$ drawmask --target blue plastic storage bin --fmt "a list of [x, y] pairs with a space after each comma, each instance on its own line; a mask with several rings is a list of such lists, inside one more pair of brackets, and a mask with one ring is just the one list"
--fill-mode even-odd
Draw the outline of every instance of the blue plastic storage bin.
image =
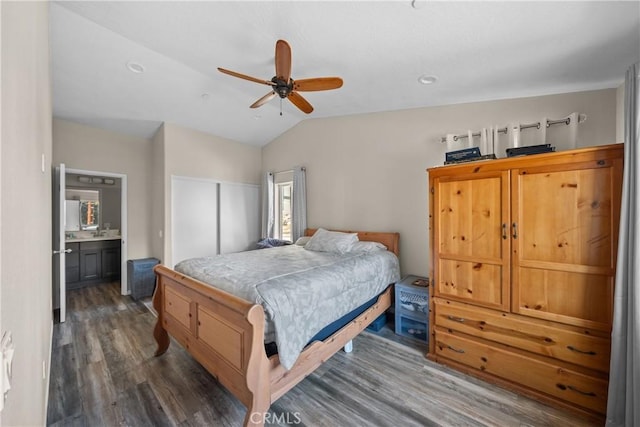
[[423, 341], [428, 341], [429, 317], [429, 293], [428, 278], [410, 275], [395, 284], [395, 333], [399, 335], [417, 339]]

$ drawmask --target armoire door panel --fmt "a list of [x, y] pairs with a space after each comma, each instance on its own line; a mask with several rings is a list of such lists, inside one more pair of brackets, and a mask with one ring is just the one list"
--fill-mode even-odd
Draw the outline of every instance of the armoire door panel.
[[611, 326], [613, 299], [613, 277], [605, 275], [588, 274], [532, 268], [520, 268], [514, 276], [518, 277], [519, 287], [514, 289], [512, 311], [518, 313], [529, 316], [563, 323], [608, 331]]
[[503, 270], [502, 266], [479, 262], [468, 262], [457, 260], [441, 259], [439, 266], [440, 273], [436, 291], [439, 296], [450, 298], [494, 308], [508, 308], [508, 302], [503, 297], [502, 281]]
[[608, 167], [596, 168], [580, 168], [588, 165], [571, 165], [571, 170], [548, 171], [542, 168], [538, 170], [527, 170], [523, 173], [514, 172], [512, 176], [517, 180], [514, 186], [517, 196], [518, 213], [513, 217], [519, 228], [527, 231], [516, 237], [520, 260], [536, 260], [588, 266], [613, 267], [612, 245], [615, 240], [614, 231], [612, 191], [613, 169]]
[[449, 254], [464, 255], [474, 257], [502, 257], [502, 224], [506, 221], [502, 214], [502, 180], [500, 174], [488, 177], [440, 182], [439, 187], [439, 233], [440, 241], [439, 250], [441, 254]]

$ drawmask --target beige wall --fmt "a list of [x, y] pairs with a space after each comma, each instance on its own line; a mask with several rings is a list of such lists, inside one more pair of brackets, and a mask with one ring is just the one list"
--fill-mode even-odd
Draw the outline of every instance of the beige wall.
[[616, 141], [623, 142], [625, 137], [624, 132], [624, 118], [625, 106], [624, 102], [625, 96], [625, 82], [617, 88], [616, 93]]
[[[2, 219], [1, 252], [1, 296], [0, 321], [3, 332], [12, 331], [15, 348], [12, 387], [7, 396], [4, 409], [0, 414], [0, 423], [9, 426], [44, 425], [46, 421], [46, 405], [52, 326], [52, 296], [51, 159], [52, 152], [51, 127], [51, 85], [49, 71], [48, 4], [44, 2], [2, 2], [1, 9], [1, 123], [1, 215]], [[46, 378], [43, 378], [43, 361], [46, 365]]]
[[307, 166], [308, 226], [361, 230], [397, 231], [401, 233], [400, 256], [402, 273], [424, 275], [428, 273], [428, 191], [426, 168], [442, 164], [446, 147], [438, 142], [444, 134], [478, 130], [491, 124], [528, 123], [537, 121], [544, 117], [561, 118], [572, 112], [587, 113], [588, 120], [579, 125], [578, 146], [587, 146], [616, 142], [616, 89], [466, 104], [303, 121], [263, 148], [263, 170], [283, 171], [296, 165]]
[[127, 258], [132, 259], [148, 257], [151, 252], [149, 229], [149, 220], [151, 213], [151, 140], [119, 134], [59, 119], [53, 119], [53, 161], [55, 165], [64, 163], [68, 169], [77, 169], [101, 172], [119, 173], [127, 175], [127, 235], [128, 239]]
[[164, 242], [165, 214], [164, 210], [165, 202], [165, 156], [164, 129], [165, 125], [163, 124], [153, 137], [151, 155], [152, 168], [151, 175], [151, 194], [152, 198], [151, 203], [152, 211], [150, 217], [149, 232], [151, 247], [151, 256], [152, 256], [164, 262]]
[[168, 123], [164, 125], [166, 172], [170, 175], [175, 175], [214, 179], [230, 182], [253, 184], [259, 184], [261, 172], [261, 148], [240, 143], [176, 125]]
[[[154, 155], [154, 161], [164, 162], [164, 190], [163, 199], [164, 208], [163, 249], [163, 262], [171, 265], [171, 175], [202, 178], [228, 182], [254, 184], [260, 184], [261, 156], [261, 148], [240, 143], [186, 128], [173, 124], [165, 123], [162, 129], [164, 149], [162, 160], [159, 154]], [[159, 236], [161, 230], [155, 230], [154, 234]], [[156, 136], [154, 144], [158, 143], [160, 138]]]

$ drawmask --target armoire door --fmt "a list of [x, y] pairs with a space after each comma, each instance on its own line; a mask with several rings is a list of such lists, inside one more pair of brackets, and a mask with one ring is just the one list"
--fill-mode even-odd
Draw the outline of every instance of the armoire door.
[[434, 270], [435, 283], [434, 296], [441, 296], [492, 308], [508, 311], [510, 303], [510, 279], [508, 226], [509, 222], [509, 171], [492, 172], [435, 178], [433, 190], [434, 240], [435, 261]]
[[516, 169], [512, 170], [512, 208], [513, 292], [512, 311], [529, 316], [608, 331], [611, 326], [620, 198], [619, 189], [623, 163], [619, 158], [584, 162]]

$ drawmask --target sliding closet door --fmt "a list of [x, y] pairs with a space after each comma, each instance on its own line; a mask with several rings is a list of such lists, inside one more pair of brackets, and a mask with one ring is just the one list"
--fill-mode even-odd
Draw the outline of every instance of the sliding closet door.
[[260, 186], [256, 185], [231, 183], [220, 183], [219, 207], [220, 217], [220, 254], [243, 251], [254, 249], [256, 244], [260, 237], [261, 228], [260, 207]]
[[172, 261], [174, 265], [185, 259], [218, 254], [218, 182], [201, 179], [173, 176], [171, 189], [172, 199]]

